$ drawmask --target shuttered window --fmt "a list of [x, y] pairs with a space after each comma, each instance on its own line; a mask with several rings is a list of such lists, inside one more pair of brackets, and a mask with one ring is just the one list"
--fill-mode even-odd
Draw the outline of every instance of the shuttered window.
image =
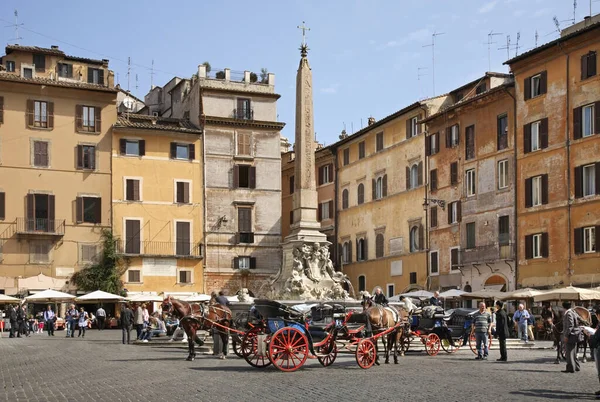
[[382, 132], [376, 134], [376, 151], [378, 152], [384, 149], [384, 133]]
[[73, 66], [72, 64], [62, 63], [58, 63], [57, 70], [58, 68], [58, 76], [64, 78], [73, 78]]
[[457, 184], [458, 182], [458, 162], [452, 162], [450, 166], [450, 184], [453, 185]]
[[4, 123], [4, 97], [0, 96], [0, 124]]
[[349, 156], [350, 152], [349, 148], [347, 148], [343, 150], [343, 162], [344, 166], [348, 165], [349, 163]]
[[88, 67], [88, 83], [100, 85], [104, 85], [104, 70], [102, 69], [92, 68]]
[[524, 82], [524, 99], [526, 100], [545, 94], [547, 91], [547, 71], [542, 72], [534, 75], [525, 79]]
[[96, 147], [93, 145], [78, 145], [76, 149], [77, 155], [76, 154], [77, 160], [77, 169], [85, 169], [94, 170], [96, 167]]
[[363, 159], [366, 155], [365, 145], [365, 141], [363, 141], [358, 144], [358, 155], [359, 159]]
[[508, 245], [510, 240], [509, 233], [509, 217], [510, 216], [506, 215], [504, 216], [500, 216], [498, 220], [498, 239], [499, 245]]
[[238, 231], [241, 233], [247, 233], [252, 232], [252, 209], [248, 208], [240, 207], [238, 210]]
[[135, 270], [131, 269], [129, 270], [128, 271], [128, 282], [131, 283], [140, 283], [141, 281], [141, 271], [139, 270]]
[[358, 205], [360, 205], [364, 203], [365, 194], [364, 193], [364, 185], [365, 184], [361, 183], [358, 185], [357, 194], [357, 201]]
[[140, 231], [141, 229], [140, 220], [125, 220], [125, 252], [128, 254], [140, 254], [141, 248], [141, 236]]
[[385, 245], [384, 234], [380, 233], [376, 235], [376, 258], [380, 258], [384, 256], [384, 243]]
[[33, 128], [52, 129], [54, 124], [54, 102], [32, 100], [27, 100], [27, 111], [26, 109], [27, 123], [28, 127]]
[[4, 192], [0, 192], [0, 220], [4, 220], [6, 216], [6, 199], [5, 194]]
[[584, 80], [588, 78], [592, 77], [596, 75], [597, 61], [597, 51], [591, 51], [581, 57], [581, 80]]
[[434, 169], [430, 171], [430, 190], [432, 191], [436, 191], [438, 187], [437, 173], [437, 169]]
[[190, 203], [190, 184], [189, 182], [177, 181], [176, 184], [176, 201], [174, 202], [179, 203], [186, 204]]
[[33, 166], [38, 167], [49, 167], [49, 143], [45, 141], [33, 141]]
[[35, 67], [36, 72], [44, 72], [46, 63], [45, 64], [46, 59], [46, 55], [44, 54], [33, 54], [33, 63]]
[[237, 135], [237, 153], [238, 155], [247, 156], [251, 156], [251, 133], [243, 132], [238, 132]]
[[575, 175], [575, 197], [578, 198], [595, 195], [600, 195], [600, 162], [583, 166], [579, 166], [574, 169]]
[[170, 145], [170, 159], [189, 160], [195, 160], [195, 144], [184, 144], [173, 142]]
[[256, 187], [256, 169], [254, 166], [246, 165], [235, 165], [234, 167], [233, 176], [234, 188], [251, 188], [251, 189]]
[[503, 150], [508, 148], [508, 118], [506, 113], [497, 117], [497, 150]]
[[450, 269], [453, 270], [458, 270], [460, 264], [459, 259], [459, 248], [453, 248], [450, 250], [451, 254], [451, 265]]
[[466, 248], [468, 249], [472, 249], [476, 247], [476, 239], [475, 224], [476, 223], [472, 222], [466, 224]]
[[472, 125], [468, 127], [467, 126], [465, 133], [465, 143], [466, 141], [465, 156], [466, 160], [469, 160], [475, 158], [475, 130], [474, 132], [475, 127], [476, 126]]
[[77, 223], [92, 223], [97, 224], [101, 223], [101, 197], [76, 197], [76, 219]]
[[347, 209], [349, 206], [349, 193], [348, 189], [344, 189], [342, 192], [342, 209]]
[[294, 177], [293, 175], [289, 177], [289, 194], [293, 194], [295, 191], [295, 175]]
[[185, 256], [190, 255], [191, 249], [191, 237], [190, 230], [191, 226], [190, 222], [176, 222], [176, 254], [179, 256]]
[[435, 252], [430, 252], [430, 274], [438, 274], [439, 272], [439, 259], [438, 257], [439, 255], [437, 251], [433, 251]]
[[140, 180], [136, 179], [126, 179], [125, 188], [125, 200], [130, 201], [141, 201], [140, 190]]
[[328, 165], [324, 165], [319, 168], [319, 185], [323, 185], [325, 184], [332, 183], [333, 181], [333, 164], [326, 164]]
[[75, 119], [76, 131], [81, 132], [101, 132], [101, 108], [97, 107], [81, 105], [76, 105], [76, 112]]
[[430, 225], [432, 228], [437, 227], [438, 223], [438, 211], [436, 206], [430, 208]]
[[119, 141], [120, 151], [120, 155], [131, 156], [145, 156], [145, 140], [136, 140], [120, 139]]
[[188, 270], [180, 270], [179, 273], [179, 283], [183, 284], [187, 284], [192, 283], [192, 272]]

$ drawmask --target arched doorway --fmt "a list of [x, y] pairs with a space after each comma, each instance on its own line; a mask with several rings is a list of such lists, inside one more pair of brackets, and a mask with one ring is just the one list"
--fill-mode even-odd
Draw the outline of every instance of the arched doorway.
[[484, 284], [484, 288], [492, 289], [500, 291], [507, 291], [507, 283], [506, 279], [502, 276], [497, 274], [491, 276], [486, 280]]

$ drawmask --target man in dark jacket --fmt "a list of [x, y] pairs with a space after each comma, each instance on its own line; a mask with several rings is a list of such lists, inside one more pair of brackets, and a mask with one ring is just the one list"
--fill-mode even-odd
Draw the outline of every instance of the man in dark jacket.
[[11, 305], [9, 309], [10, 334], [8, 338], [14, 338], [15, 336], [15, 332], [18, 332], [18, 323], [17, 325], [18, 314], [16, 309], [14, 305]]
[[576, 371], [580, 371], [580, 366], [578, 361], [576, 358], [577, 345], [581, 331], [578, 325], [577, 313], [572, 308], [572, 303], [567, 301], [563, 303], [563, 307], [566, 311], [563, 320], [563, 341], [566, 345], [566, 349], [565, 353], [567, 362], [566, 369], [561, 372], [568, 373], [573, 373]]
[[224, 291], [221, 290], [215, 298], [215, 302], [221, 305], [226, 306], [230, 306], [230, 304], [231, 304], [227, 298], [224, 294]]
[[496, 303], [496, 333], [499, 341], [500, 353], [501, 357], [497, 361], [507, 362], [506, 340], [509, 334], [508, 321], [508, 316], [506, 312], [503, 308], [503, 302], [498, 300]]
[[[218, 328], [213, 328], [213, 355], [218, 356], [223, 360], [227, 356], [228, 348], [228, 336], [224, 341], [221, 337], [221, 333], [222, 331]], [[219, 291], [217, 296], [214, 297], [215, 302], [223, 306], [230, 306], [231, 304], [227, 298], [222, 290]]]
[[375, 288], [375, 294], [373, 297], [373, 302], [379, 305], [383, 306], [387, 306], [389, 302], [388, 301], [386, 297], [383, 293], [380, 287]]
[[121, 308], [120, 318], [121, 322], [122, 336], [122, 343], [125, 344], [125, 343], [130, 344], [130, 333], [132, 329], [134, 318], [133, 311], [129, 308], [128, 304], [124, 303]]

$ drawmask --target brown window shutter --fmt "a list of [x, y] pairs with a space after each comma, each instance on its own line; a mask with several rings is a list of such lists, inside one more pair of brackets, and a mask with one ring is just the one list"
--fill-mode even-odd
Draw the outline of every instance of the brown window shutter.
[[430, 212], [431, 223], [431, 227], [437, 227], [437, 207], [433, 206], [435, 207], [431, 207]]
[[32, 126], [34, 125], [34, 100], [30, 99], [28, 99], [26, 105], [27, 109], [26, 113], [27, 125], [31, 127]]
[[[595, 163], [595, 191], [596, 195], [600, 195], [600, 162], [596, 162], [598, 163]], [[597, 234], [597, 238], [599, 238], [600, 236], [600, 232], [596, 232]], [[598, 252], [600, 252], [600, 249], [597, 249]]]
[[574, 231], [574, 250], [575, 254], [581, 254], [584, 252], [583, 247], [583, 228], [575, 228]]
[[595, 114], [594, 118], [595, 120], [594, 125], [595, 131], [594, 129], [595, 134], [600, 134], [600, 101], [594, 103], [594, 113]]
[[125, 199], [128, 200], [132, 200], [133, 198], [133, 181], [128, 179], [126, 180]]
[[89, 154], [90, 160], [90, 169], [96, 169], [96, 147], [94, 146], [92, 150], [90, 156]]
[[76, 105], [75, 120], [75, 127], [76, 131], [81, 131], [83, 128], [83, 106], [81, 105]]
[[532, 99], [531, 98], [531, 77], [524, 79], [524, 100]]
[[322, 205], [320, 202], [318, 205], [318, 218], [317, 216], [318, 221], [322, 221]]
[[47, 115], [48, 113], [47, 120], [48, 128], [52, 129], [54, 126], [54, 103], [52, 102], [47, 102]]
[[418, 184], [419, 186], [423, 184], [423, 163], [421, 160], [418, 164]]
[[547, 91], [547, 71], [543, 71], [541, 74], [540, 81], [540, 94], [545, 94]]
[[250, 167], [249, 168], [249, 188], [253, 189], [256, 188], [256, 167], [252, 166]]
[[101, 132], [102, 128], [101, 121], [101, 115], [102, 109], [101, 107], [97, 107], [96, 106], [94, 115], [95, 117], [95, 122], [94, 131], [97, 132]]
[[411, 119], [407, 119], [409, 120], [406, 120], [406, 139], [409, 139], [411, 136]]
[[422, 124], [420, 123], [423, 117], [422, 116], [424, 115], [420, 114], [419, 113], [416, 126], [417, 128], [417, 134], [420, 134], [422, 131]]
[[101, 198], [97, 198], [95, 203], [94, 210], [94, 223], [100, 224], [101, 222], [102, 216], [101, 210], [102, 212], [102, 207]]
[[239, 269], [239, 257], [234, 257], [233, 260], [233, 268], [235, 269]]
[[329, 178], [329, 183], [332, 183], [333, 181], [333, 164], [329, 164], [328, 175], [329, 175], [328, 180]]
[[189, 160], [195, 160], [195, 144], [189, 144], [188, 147]]
[[126, 139], [120, 139], [119, 142], [119, 147], [120, 155], [125, 155], [126, 153]]
[[419, 244], [419, 249], [421, 250], [425, 250], [426, 248], [425, 242], [424, 239], [424, 230], [423, 225], [419, 225], [418, 232], [418, 236], [419, 236], [418, 240]]
[[425, 142], [425, 152], [426, 156], [430, 156], [432, 151], [431, 148], [431, 136], [427, 136]]
[[452, 203], [450, 203], [447, 212], [447, 222], [448, 224], [452, 224]]
[[446, 127], [445, 134], [445, 138], [446, 148], [450, 148], [451, 146], [451, 127]]
[[452, 162], [451, 165], [450, 180], [451, 184], [457, 184], [458, 180], [458, 166], [457, 162]]
[[583, 185], [582, 187], [583, 181], [582, 173], [583, 167], [581, 166], [577, 167], [576, 166], [574, 170], [575, 192], [575, 198], [579, 198], [583, 197]]
[[141, 200], [140, 195], [140, 181], [138, 180], [134, 180], [133, 183], [133, 197], [135, 201], [139, 201]]
[[588, 60], [588, 76], [595, 76], [597, 72], [596, 70], [597, 64], [597, 53], [598, 52], [594, 51], [589, 53]]
[[574, 139], [578, 139], [582, 138], [582, 123], [581, 125], [582, 117], [582, 107], [578, 107], [573, 109], [573, 137]]
[[581, 56], [581, 80], [586, 80], [584, 79], [588, 78], [588, 60], [589, 54], [584, 54], [586, 55]]
[[460, 128], [459, 124], [454, 125], [457, 127], [457, 141], [456, 145], [459, 145], [460, 143]]
[[437, 132], [434, 134], [435, 140], [435, 149], [434, 154], [437, 154], [439, 151], [441, 147], [440, 144], [440, 134], [441, 133]]
[[529, 178], [525, 180], [525, 207], [527, 208], [532, 207], [532, 180], [533, 179]]
[[548, 204], [548, 200], [549, 196], [548, 191], [548, 174], [545, 174], [541, 176], [542, 186], [542, 204], [544, 205]]
[[367, 238], [364, 238], [363, 241], [363, 260], [366, 261], [369, 259], [368, 246], [368, 242]]
[[434, 169], [430, 171], [430, 187], [431, 191], [433, 191], [437, 190], [437, 169]]
[[541, 120], [540, 129], [540, 144], [542, 149], [547, 148], [548, 146], [548, 118], [545, 118]]
[[410, 188], [410, 168], [408, 167], [406, 167], [406, 190], [409, 190]]
[[48, 195], [48, 230], [53, 232], [55, 229], [55, 196], [53, 195]]
[[386, 173], [383, 177], [382, 182], [382, 193], [383, 197], [386, 197], [387, 195], [387, 175]]
[[372, 200], [376, 200], [376, 179], [372, 179]]
[[175, 159], [176, 158], [177, 144], [178, 143], [172, 142], [170, 144], [170, 157], [171, 159]]
[[4, 99], [1, 95], [0, 97], [0, 123], [2, 123], [4, 122], [3, 118], [4, 114]]
[[329, 202], [329, 219], [333, 219], [334, 218], [333, 207], [333, 202], [331, 199]]
[[596, 226], [595, 227], [595, 245], [596, 253], [600, 252], [600, 225]]
[[83, 168], [83, 146], [81, 145], [77, 145], [76, 148], [76, 152], [77, 168]]
[[190, 189], [190, 183], [184, 182], [183, 189], [183, 195], [184, 203], [190, 203], [190, 193], [189, 195]]
[[140, 156], [144, 156], [145, 154], [145, 140], [139, 140], [139, 152]]
[[34, 229], [35, 207], [35, 201], [34, 194], [27, 194], [26, 199], [26, 222], [27, 220], [26, 228], [30, 231]]
[[5, 210], [5, 194], [4, 192], [0, 192], [0, 220], [4, 220], [6, 215]]
[[547, 257], [549, 256], [549, 252], [548, 233], [542, 233], [541, 238], [541, 251], [542, 257]]
[[239, 186], [239, 165], [234, 165], [233, 170], [233, 188], [238, 188]]
[[184, 199], [184, 191], [183, 186], [184, 188], [184, 183], [182, 182], [176, 182], [176, 203], [181, 203], [185, 202]]
[[457, 201], [457, 221], [460, 222], [461, 222], [462, 218], [462, 213], [461, 200]]
[[532, 235], [529, 235], [525, 236], [525, 253], [526, 259], [532, 259], [533, 257], [533, 237]]
[[83, 221], [83, 211], [84, 207], [83, 202], [83, 197], [76, 197], [76, 223], [82, 223]]
[[250, 257], [250, 269], [256, 269], [256, 257]]
[[524, 149], [524, 153], [528, 153], [531, 152], [531, 124], [526, 124], [523, 129]]

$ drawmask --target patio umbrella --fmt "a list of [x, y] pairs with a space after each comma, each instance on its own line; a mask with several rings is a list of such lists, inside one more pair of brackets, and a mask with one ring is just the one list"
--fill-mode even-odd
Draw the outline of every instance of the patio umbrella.
[[517, 300], [533, 298], [538, 295], [545, 293], [546, 292], [530, 288], [526, 288], [522, 289], [519, 289], [511, 292], [507, 292], [500, 300]]
[[485, 289], [481, 290], [469, 293], [464, 293], [459, 297], [466, 299], [499, 299], [503, 298], [507, 293], [495, 290]]
[[459, 289], [450, 289], [450, 290], [440, 293], [439, 297], [441, 298], [448, 299], [458, 298], [463, 294], [468, 293], [464, 291]]
[[30, 302], [56, 302], [63, 301], [72, 300], [76, 297], [70, 294], [50, 289], [48, 289], [32, 295], [25, 298], [25, 301]]
[[75, 300], [79, 302], [86, 302], [84, 301], [90, 302], [115, 301], [120, 301], [124, 299], [124, 297], [98, 290], [76, 298]]
[[416, 298], [422, 299], [425, 298], [430, 298], [434, 295], [432, 294], [434, 293], [423, 290], [417, 290], [419, 291], [415, 291], [407, 293], [401, 294], [401, 296]]
[[206, 294], [195, 294], [185, 299], [185, 301], [190, 302], [203, 302], [208, 301], [212, 298], [208, 295]]
[[578, 288], [573, 286], [569, 286], [564, 288], [550, 290], [536, 296], [534, 296], [534, 301], [568, 300], [571, 301], [594, 300], [600, 300], [600, 290], [596, 289], [592, 289]]
[[134, 302], [162, 302], [163, 298], [162, 297], [155, 294], [136, 294], [126, 298], [128, 300]]
[[20, 299], [2, 294], [0, 294], [0, 304], [5, 303], [9, 303], [20, 302]]

